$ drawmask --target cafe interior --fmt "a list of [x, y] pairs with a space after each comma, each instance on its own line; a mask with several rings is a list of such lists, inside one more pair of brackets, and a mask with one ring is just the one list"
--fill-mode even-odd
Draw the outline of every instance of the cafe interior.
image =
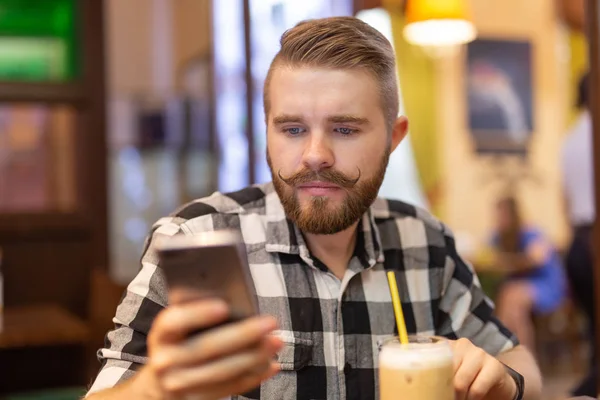
[[[502, 299], [502, 286], [512, 270], [496, 258], [500, 200], [510, 198], [517, 204], [522, 225], [535, 230], [555, 255], [557, 265], [564, 270], [574, 232], [569, 210], [564, 157], [567, 140], [585, 113], [591, 114], [593, 143], [582, 150], [600, 168], [600, 57], [599, 6], [597, 0], [173, 0], [0, 0], [0, 399], [77, 399], [84, 395], [101, 366], [96, 357], [126, 286], [140, 270], [140, 256], [151, 225], [183, 204], [217, 191], [228, 192], [272, 179], [266, 162], [262, 88], [268, 67], [278, 48], [280, 34], [303, 19], [353, 14], [382, 32], [392, 43], [396, 53], [402, 113], [410, 120], [409, 136], [392, 155], [379, 195], [419, 205], [446, 223], [455, 234], [458, 251], [477, 271], [482, 287], [495, 302]], [[548, 311], [529, 310], [526, 316], [532, 328], [528, 340], [543, 372], [545, 399], [566, 399], [589, 371], [592, 344], [600, 338], [589, 335], [591, 322], [572, 288]], [[591, 103], [585, 112], [579, 103], [582, 77], [587, 74]], [[585, 192], [598, 192], [600, 177]], [[591, 271], [587, 283], [600, 282]], [[600, 237], [594, 238], [592, 248], [600, 248]]]

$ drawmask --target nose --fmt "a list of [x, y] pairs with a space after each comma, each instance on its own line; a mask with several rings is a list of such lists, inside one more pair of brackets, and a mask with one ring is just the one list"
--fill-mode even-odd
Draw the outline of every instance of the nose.
[[323, 135], [313, 133], [308, 141], [307, 146], [303, 155], [303, 164], [308, 168], [314, 171], [318, 171], [330, 167], [334, 164], [334, 156], [329, 138]]

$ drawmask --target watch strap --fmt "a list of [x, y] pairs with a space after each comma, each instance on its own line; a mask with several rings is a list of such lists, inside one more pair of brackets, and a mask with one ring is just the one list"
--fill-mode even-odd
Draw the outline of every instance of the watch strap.
[[505, 364], [503, 364], [507, 372], [515, 382], [517, 388], [517, 392], [513, 400], [523, 400], [525, 383], [524, 382], [524, 377], [519, 373], [510, 367]]

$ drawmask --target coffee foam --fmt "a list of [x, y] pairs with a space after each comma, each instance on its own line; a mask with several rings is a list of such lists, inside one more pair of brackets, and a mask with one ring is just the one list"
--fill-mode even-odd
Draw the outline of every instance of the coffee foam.
[[451, 350], [447, 347], [405, 348], [398, 344], [390, 344], [382, 348], [380, 352], [379, 359], [380, 367], [396, 369], [421, 369], [445, 366], [452, 363], [453, 357]]

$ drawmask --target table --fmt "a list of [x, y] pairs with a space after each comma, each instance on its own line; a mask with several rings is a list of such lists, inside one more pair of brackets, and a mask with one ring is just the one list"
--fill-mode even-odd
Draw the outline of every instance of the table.
[[86, 351], [89, 335], [89, 330], [85, 322], [58, 306], [49, 304], [6, 307], [3, 313], [3, 329], [0, 335], [0, 396], [10, 393], [62, 387], [84, 386], [87, 381], [85, 364], [89, 356]]
[[0, 349], [10, 349], [26, 347], [67, 345], [87, 343], [89, 336], [89, 330], [84, 322], [57, 305], [43, 305], [8, 307], [3, 311], [3, 327], [0, 333]]

